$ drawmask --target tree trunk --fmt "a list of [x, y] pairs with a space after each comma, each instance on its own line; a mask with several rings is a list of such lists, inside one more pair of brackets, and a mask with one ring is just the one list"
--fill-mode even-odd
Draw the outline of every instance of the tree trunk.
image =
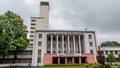
[[16, 58], [17, 60], [17, 50], [14, 50], [14, 54], [13, 63], [14, 65]]
[[5, 58], [5, 56], [3, 52], [2, 59], [2, 64], [4, 64]]

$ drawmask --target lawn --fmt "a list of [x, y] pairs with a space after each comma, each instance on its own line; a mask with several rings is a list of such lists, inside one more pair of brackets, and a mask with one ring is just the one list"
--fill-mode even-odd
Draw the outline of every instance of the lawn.
[[[47, 67], [41, 67], [44, 68], [87, 68], [84, 66], [49, 66]], [[119, 68], [116, 66], [112, 66], [112, 68]], [[91, 65], [89, 68], [93, 68]]]

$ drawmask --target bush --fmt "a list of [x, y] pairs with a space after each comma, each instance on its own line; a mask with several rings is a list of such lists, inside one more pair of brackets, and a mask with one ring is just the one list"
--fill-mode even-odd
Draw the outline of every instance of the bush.
[[94, 64], [93, 67], [94, 68], [102, 68], [102, 64], [96, 63], [98, 64]]
[[119, 63], [118, 68], [120, 68], [120, 64]]
[[111, 65], [109, 64], [105, 64], [105, 67], [107, 68], [111, 68]]

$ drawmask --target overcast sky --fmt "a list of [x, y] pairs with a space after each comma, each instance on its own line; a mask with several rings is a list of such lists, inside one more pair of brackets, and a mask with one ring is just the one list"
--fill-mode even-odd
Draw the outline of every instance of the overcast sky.
[[39, 7], [40, 1], [49, 1], [50, 3], [50, 17], [49, 21], [50, 29], [69, 29], [84, 30], [86, 27], [88, 30], [92, 30], [96, 31], [97, 41], [98, 46], [101, 42], [111, 40], [109, 41], [114, 40], [120, 42], [120, 0], [0, 0], [0, 14], [2, 14], [8, 10], [12, 11], [20, 15], [24, 20], [25, 25], [27, 25], [29, 30], [30, 26], [29, 27], [30, 22], [30, 17], [38, 17], [39, 15]]

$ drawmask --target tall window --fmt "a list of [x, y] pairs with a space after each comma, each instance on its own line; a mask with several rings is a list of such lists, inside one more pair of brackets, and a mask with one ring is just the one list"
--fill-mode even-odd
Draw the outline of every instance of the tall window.
[[89, 37], [87, 38], [92, 39], [92, 36], [90, 35], [87, 36]]
[[42, 38], [42, 34], [39, 34], [39, 38]]

